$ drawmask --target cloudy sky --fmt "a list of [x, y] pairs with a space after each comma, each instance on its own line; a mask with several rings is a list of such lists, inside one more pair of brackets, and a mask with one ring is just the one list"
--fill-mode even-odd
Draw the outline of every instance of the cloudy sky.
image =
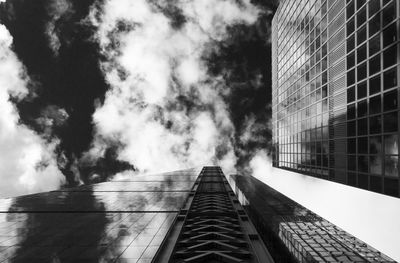
[[[395, 229], [400, 237], [400, 230], [391, 218], [399, 214], [399, 200], [375, 194], [373, 200], [380, 200], [386, 210], [379, 212], [391, 215], [385, 225], [388, 229], [376, 228], [377, 221], [370, 220], [360, 229], [361, 216], [345, 220], [347, 211], [358, 211], [359, 202], [347, 207], [349, 202], [326, 197], [319, 189], [326, 187], [335, 197], [336, 184], [271, 169], [269, 161], [271, 84], [270, 67], [270, 23], [278, 1], [246, 0], [134, 0], [0, 0], [0, 197], [7, 197], [108, 180], [116, 175], [129, 176], [136, 173], [148, 173], [181, 169], [208, 164], [220, 165], [226, 174], [238, 172], [252, 173], [306, 206], [390, 255], [396, 256], [392, 245], [378, 238], [379, 232]], [[365, 191], [339, 186], [342, 196], [352, 199], [362, 198]], [[328, 209], [321, 200], [338, 205]], [[372, 211], [368, 205], [364, 211]], [[389, 234], [382, 235], [387, 239]]]

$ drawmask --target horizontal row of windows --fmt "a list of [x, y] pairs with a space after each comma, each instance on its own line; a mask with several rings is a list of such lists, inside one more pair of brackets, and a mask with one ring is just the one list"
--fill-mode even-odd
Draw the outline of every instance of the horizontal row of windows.
[[384, 154], [389, 155], [396, 155], [400, 154], [398, 144], [398, 134], [386, 134], [388, 135], [367, 136], [352, 138], [332, 140], [322, 140], [314, 142], [306, 142], [303, 140], [300, 142], [290, 143], [286, 144], [278, 142], [275, 146], [278, 153], [290, 154], [305, 153], [328, 153], [330, 148], [337, 153], [357, 154], [367, 154], [380, 155]]

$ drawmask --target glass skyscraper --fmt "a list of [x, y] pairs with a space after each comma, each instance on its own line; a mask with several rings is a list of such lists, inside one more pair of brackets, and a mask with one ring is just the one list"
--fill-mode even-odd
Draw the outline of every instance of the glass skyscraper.
[[83, 262], [87, 263], [94, 262], [150, 262], [156, 253], [185, 202], [198, 176], [200, 170], [187, 170], [153, 175], [137, 175], [122, 181], [115, 181], [17, 197], [13, 198], [0, 199], [0, 262], [37, 262], [44, 263]]
[[398, 82], [399, 68], [399, 2], [394, 0], [282, 0], [273, 19], [272, 26], [272, 58], [273, 166], [393, 196], [399, 197], [399, 103], [399, 87]]
[[275, 190], [253, 177], [241, 175], [232, 175], [229, 180], [240, 202], [243, 206], [251, 219], [271, 254], [274, 258], [275, 262], [289, 263], [302, 262], [369, 262], [374, 263], [378, 262], [393, 263], [397, 262], [328, 221]]
[[[244, 176], [234, 176], [230, 186], [220, 167], [208, 166], [201, 169], [193, 169], [153, 175], [133, 175], [125, 180], [114, 181], [12, 198], [0, 199], [0, 262], [84, 263], [113, 262], [129, 263], [236, 262], [261, 263], [316, 262], [323, 258], [327, 262], [393, 262], [392, 260], [366, 244], [328, 222], [286, 197], [253, 178]], [[231, 184], [236, 189], [236, 195], [232, 189]]]

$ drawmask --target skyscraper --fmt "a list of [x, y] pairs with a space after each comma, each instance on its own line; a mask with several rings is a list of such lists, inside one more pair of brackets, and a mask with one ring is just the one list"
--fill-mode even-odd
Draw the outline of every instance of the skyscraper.
[[272, 93], [274, 166], [392, 196], [399, 197], [399, 150], [398, 146], [399, 134], [399, 93], [398, 89], [399, 61], [399, 2], [394, 0], [370, 0], [366, 1], [352, 0], [304, 0], [298, 1], [282, 0], [273, 19], [272, 26]]
[[235, 175], [230, 176], [230, 182], [240, 202], [244, 207], [270, 252], [276, 262], [375, 262], [396, 262], [383, 254], [367, 244], [302, 206], [294, 201], [251, 176]]
[[125, 180], [108, 182], [29, 195], [12, 198], [0, 199], [0, 262], [75, 262], [147, 262], [151, 261], [189, 195], [200, 171], [195, 169], [152, 175], [137, 175]]
[[[347, 258], [349, 263], [362, 259], [375, 260], [370, 262], [394, 262], [387, 257], [275, 191], [260, 183], [256, 184], [252, 181], [235, 176], [236, 196], [220, 168], [216, 167], [205, 167], [201, 170], [194, 169], [154, 175], [133, 176], [127, 180], [114, 181], [0, 200], [0, 262], [119, 262], [152, 263], [205, 262], [247, 262], [251, 263], [294, 262], [304, 262], [299, 254], [305, 256], [308, 262], [314, 262], [320, 258], [342, 260]], [[326, 255], [321, 252], [322, 247], [331, 251]], [[243, 204], [244, 195], [250, 202]], [[274, 238], [272, 244], [268, 234]], [[327, 242], [317, 244], [322, 239]], [[329, 247], [326, 243], [331, 244], [335, 249]], [[316, 249], [311, 250], [307, 245]]]

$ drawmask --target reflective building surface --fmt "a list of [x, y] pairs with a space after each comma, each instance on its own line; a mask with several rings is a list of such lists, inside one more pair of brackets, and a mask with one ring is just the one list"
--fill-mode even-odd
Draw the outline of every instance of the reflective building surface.
[[107, 182], [94, 185], [5, 199], [0, 199], [0, 262], [150, 262], [154, 256], [186, 200], [194, 184], [199, 172], [197, 169], [154, 175], [134, 176], [128, 181], [119, 181]]
[[230, 178], [230, 182], [235, 191], [240, 202], [243, 206], [254, 224], [267, 247], [276, 262], [391, 262], [395, 261], [358, 239], [324, 219], [292, 200], [261, 182], [253, 177], [248, 176], [232, 175]]
[[282, 0], [274, 17], [272, 25], [272, 93], [274, 166], [393, 196], [399, 197], [399, 102], [399, 30], [400, 5], [398, 1], [392, 0]]

